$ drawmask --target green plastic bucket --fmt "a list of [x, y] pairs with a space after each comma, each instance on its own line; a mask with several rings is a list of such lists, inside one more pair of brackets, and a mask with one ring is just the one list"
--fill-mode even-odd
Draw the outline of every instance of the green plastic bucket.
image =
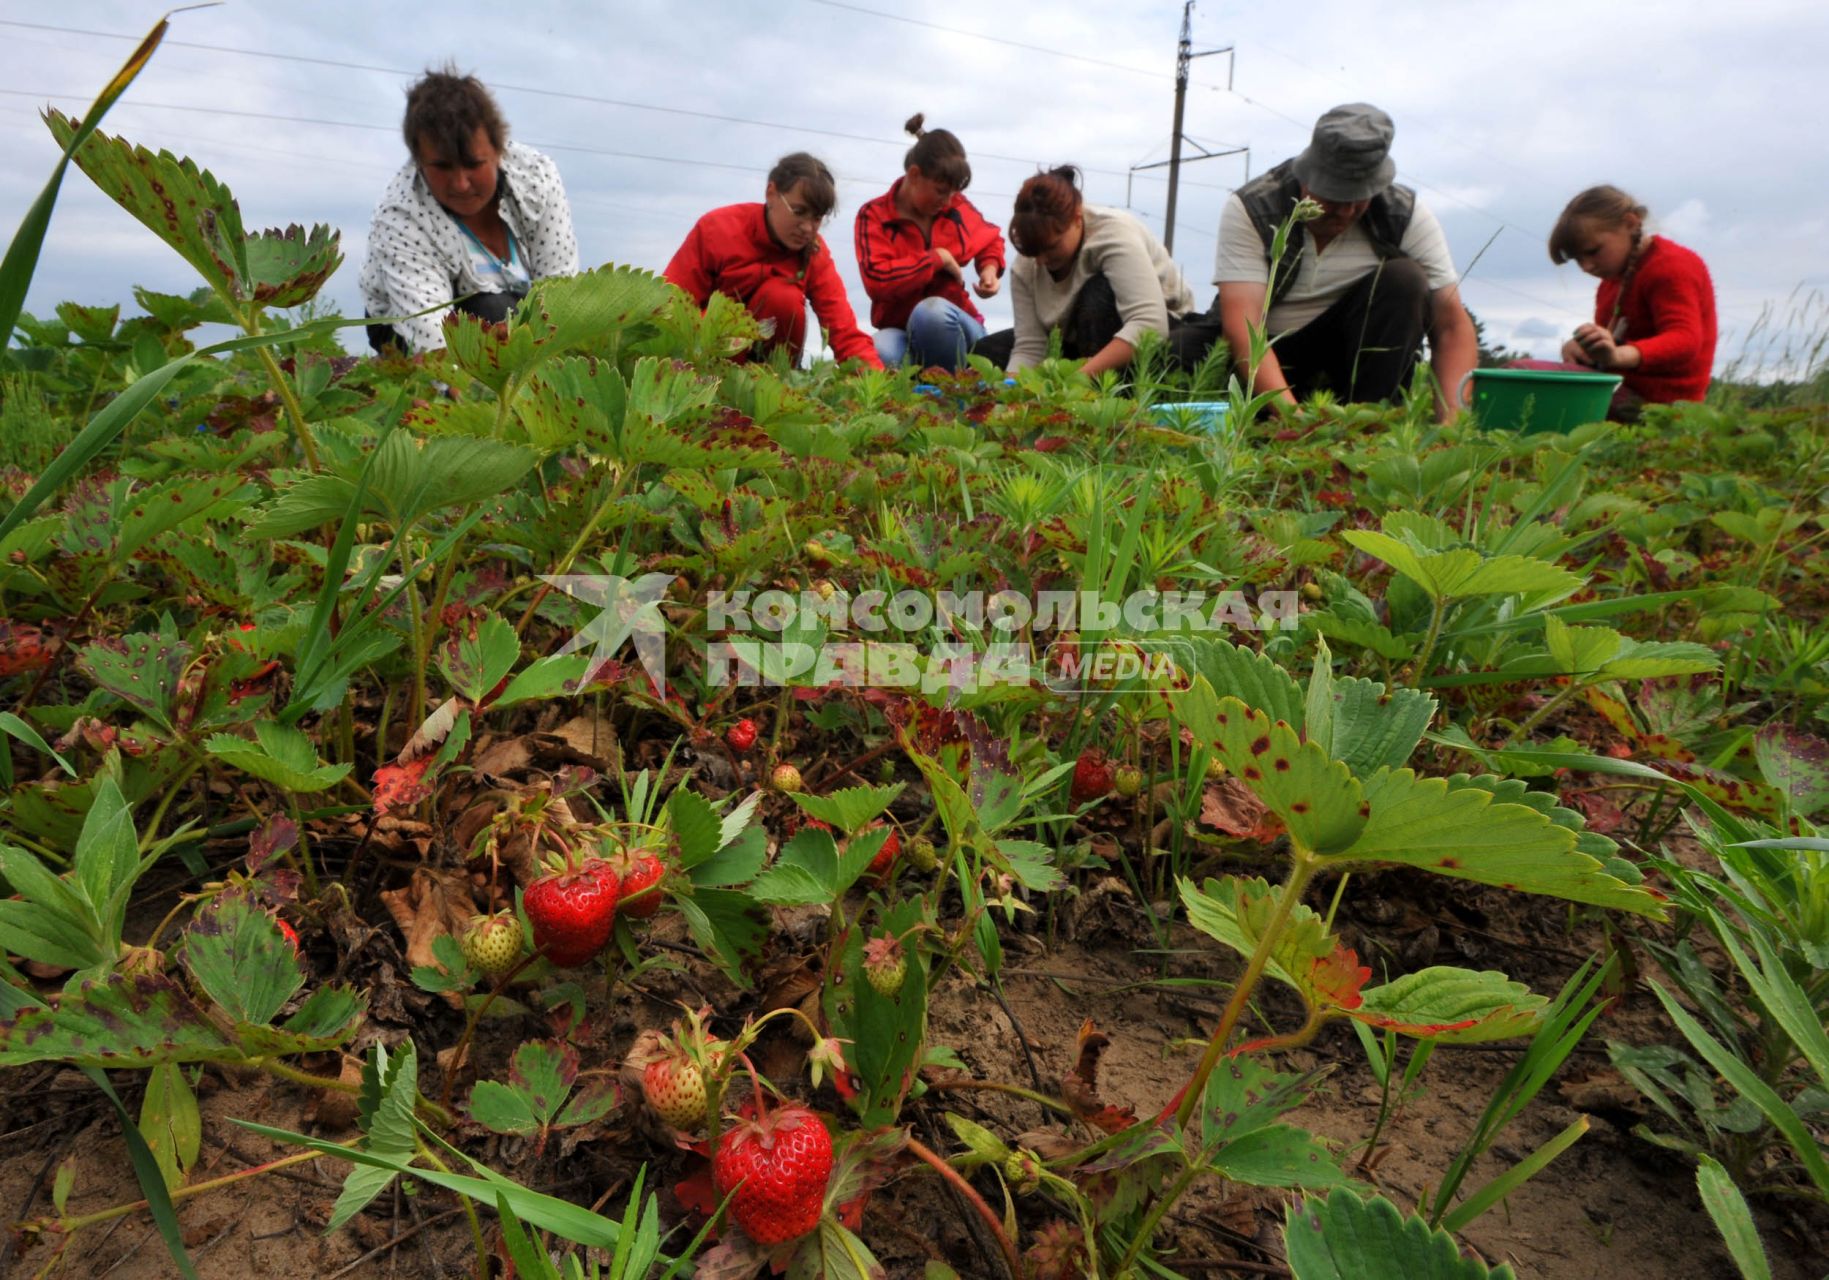
[[1622, 382], [1620, 375], [1596, 372], [1499, 368], [1479, 368], [1468, 375], [1472, 385], [1471, 408], [1482, 428], [1528, 433], [1565, 431], [1580, 425], [1605, 420], [1612, 396]]
[[1229, 412], [1228, 401], [1218, 401], [1163, 403], [1154, 406], [1153, 415], [1161, 425], [1190, 434], [1218, 435], [1224, 430]]

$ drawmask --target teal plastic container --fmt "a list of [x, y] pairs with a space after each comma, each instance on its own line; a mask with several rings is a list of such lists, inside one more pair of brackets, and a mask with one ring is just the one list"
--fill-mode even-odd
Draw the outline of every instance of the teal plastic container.
[[1228, 418], [1229, 401], [1216, 401], [1157, 404], [1152, 411], [1159, 425], [1191, 434], [1217, 435], [1224, 429]]
[[1604, 420], [1614, 393], [1623, 381], [1619, 375], [1597, 372], [1496, 368], [1479, 368], [1468, 375], [1472, 385], [1471, 408], [1481, 427], [1492, 430], [1515, 430], [1525, 434], [1566, 431], [1580, 425]]

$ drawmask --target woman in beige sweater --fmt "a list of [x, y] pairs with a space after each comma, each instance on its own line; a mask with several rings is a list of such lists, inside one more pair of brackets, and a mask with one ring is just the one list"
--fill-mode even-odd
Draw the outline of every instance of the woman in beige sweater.
[[1012, 370], [1032, 366], [1047, 357], [1051, 331], [1061, 330], [1063, 356], [1084, 360], [1083, 371], [1093, 376], [1130, 365], [1145, 329], [1164, 335], [1175, 362], [1188, 369], [1199, 363], [1218, 331], [1197, 308], [1191, 288], [1166, 248], [1129, 212], [1083, 203], [1076, 168], [1061, 167], [1028, 178], [1017, 195], [1008, 236], [1019, 254], [1009, 273], [1015, 329], [985, 338], [975, 350]]

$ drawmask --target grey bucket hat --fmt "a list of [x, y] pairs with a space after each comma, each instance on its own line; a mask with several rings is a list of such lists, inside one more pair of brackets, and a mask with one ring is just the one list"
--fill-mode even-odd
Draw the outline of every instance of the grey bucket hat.
[[1318, 119], [1310, 144], [1293, 162], [1294, 173], [1313, 196], [1329, 201], [1350, 202], [1369, 199], [1390, 185], [1397, 169], [1388, 154], [1394, 135], [1394, 123], [1385, 112], [1370, 104], [1356, 103], [1334, 107]]

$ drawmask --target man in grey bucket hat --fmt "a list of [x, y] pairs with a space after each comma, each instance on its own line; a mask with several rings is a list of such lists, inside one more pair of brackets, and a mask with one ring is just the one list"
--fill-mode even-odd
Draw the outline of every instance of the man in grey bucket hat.
[[[1215, 278], [1222, 331], [1244, 375], [1252, 326], [1265, 326], [1274, 343], [1253, 371], [1256, 390], [1277, 390], [1286, 404], [1325, 388], [1347, 402], [1392, 399], [1408, 385], [1426, 336], [1437, 387], [1437, 414], [1445, 420], [1457, 410], [1460, 383], [1476, 361], [1477, 343], [1472, 321], [1460, 300], [1453, 262], [1439, 224], [1410, 188], [1395, 184], [1390, 148], [1395, 127], [1385, 111], [1359, 102], [1334, 108], [1319, 118], [1307, 149], [1236, 190], [1222, 214]], [[1305, 196], [1321, 203], [1321, 216], [1294, 226], [1281, 262], [1272, 267], [1270, 252], [1276, 231]]]

